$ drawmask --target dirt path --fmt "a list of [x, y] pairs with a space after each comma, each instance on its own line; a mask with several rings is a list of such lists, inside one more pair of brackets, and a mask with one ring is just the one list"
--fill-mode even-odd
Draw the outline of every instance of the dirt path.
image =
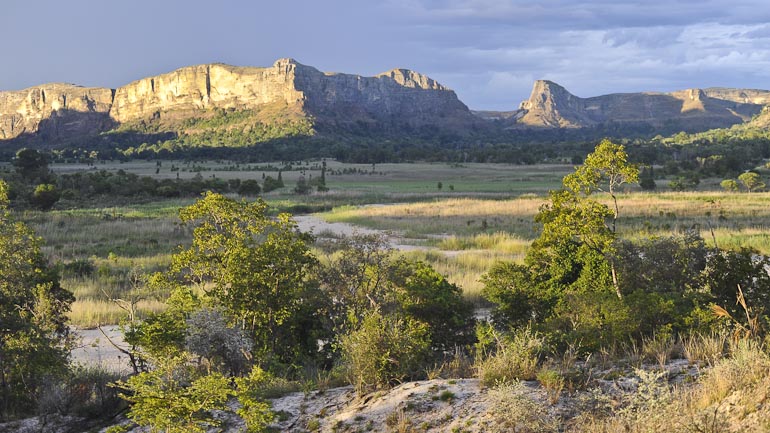
[[315, 215], [299, 215], [294, 217], [299, 229], [304, 232], [308, 232], [320, 238], [345, 237], [356, 235], [381, 235], [392, 248], [402, 251], [429, 250], [435, 250], [435, 248], [419, 245], [415, 245], [421, 240], [405, 238], [396, 232], [366, 228], [347, 223], [339, 222], [328, 222]]
[[120, 373], [129, 373], [131, 370], [127, 356], [114, 347], [109, 341], [111, 339], [116, 344], [122, 347], [125, 347], [123, 336], [118, 326], [112, 325], [101, 327], [110, 339], [107, 338], [97, 329], [78, 329], [73, 331], [80, 337], [80, 341], [77, 346], [71, 353], [71, 359], [74, 364], [80, 364], [86, 366], [101, 367], [108, 371]]

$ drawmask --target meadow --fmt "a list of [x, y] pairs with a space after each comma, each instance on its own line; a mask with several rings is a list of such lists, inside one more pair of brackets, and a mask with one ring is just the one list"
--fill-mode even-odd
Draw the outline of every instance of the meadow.
[[[222, 179], [263, 179], [263, 175], [277, 177], [279, 168], [286, 187], [263, 195], [273, 211], [316, 212], [318, 217], [331, 222], [343, 222], [394, 233], [423, 248], [402, 253], [428, 262], [464, 290], [465, 296], [482, 306], [480, 277], [498, 260], [521, 260], [539, 229], [533, 218], [547, 198], [547, 190], [559, 188], [562, 177], [573, 170], [571, 165], [445, 164], [345, 164], [327, 161], [326, 182], [329, 192], [298, 195], [291, 190], [299, 177], [321, 177], [321, 162], [242, 164], [226, 161], [197, 162], [175, 161], [151, 162], [137, 161], [88, 164], [53, 164], [51, 168], [59, 174], [88, 170], [124, 171], [159, 178], [215, 177]], [[60, 263], [63, 285], [75, 293], [77, 300], [72, 309], [73, 324], [85, 327], [118, 322], [126, 314], [112, 299], [134, 299], [141, 314], [163, 308], [164, 293], [141, 293], [131, 278], [132, 273], [165, 269], [178, 245], [187, 245], [192, 234], [178, 223], [177, 209], [190, 204], [194, 199], [170, 199], [145, 203], [93, 204], [46, 212], [26, 211], [19, 214], [45, 241], [44, 251], [52, 262]], [[642, 192], [632, 187], [619, 196], [620, 214], [618, 229], [623, 237], [665, 236], [686, 230], [697, 230], [707, 243], [724, 248], [750, 247], [770, 255], [770, 193], [730, 193], [713, 189], [718, 181], [702, 181], [700, 192]]]

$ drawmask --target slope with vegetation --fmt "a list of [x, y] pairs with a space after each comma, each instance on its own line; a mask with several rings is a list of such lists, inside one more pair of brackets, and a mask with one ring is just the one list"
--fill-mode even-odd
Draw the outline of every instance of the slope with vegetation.
[[[169, 431], [205, 431], [211, 429], [322, 431], [398, 430], [515, 431], [716, 431], [767, 428], [770, 414], [762, 396], [767, 384], [768, 356], [764, 345], [770, 306], [770, 260], [750, 249], [731, 250], [707, 244], [698, 232], [686, 231], [658, 236], [623, 237], [626, 216], [619, 193], [620, 186], [638, 181], [639, 172], [622, 145], [603, 140], [534, 213], [538, 234], [521, 261], [501, 261], [485, 271], [483, 293], [492, 307], [490, 321], [474, 322], [472, 308], [458, 287], [425, 262], [392, 253], [376, 236], [327, 241], [324, 255], [311, 249], [312, 238], [299, 232], [290, 215], [269, 216], [265, 201], [237, 201], [210, 191], [178, 214], [192, 240], [170, 257], [170, 267], [136, 274], [134, 283], [150, 292], [168, 294], [163, 307], [150, 314], [136, 314], [136, 304], [122, 298], [128, 313], [123, 323], [133, 375], [119, 379], [110, 392], [96, 384], [81, 394], [84, 372], [62, 368], [47, 384], [26, 388], [17, 383], [8, 389], [26, 395], [29, 403], [4, 416], [10, 419], [33, 413], [81, 416], [65, 422], [84, 422], [90, 410], [105, 404], [112, 415], [120, 410], [116, 392], [129, 405], [121, 429], [146, 428]], [[68, 405], [41, 404], [54, 388]], [[28, 154], [18, 168], [35, 167], [36, 155]], [[348, 383], [352, 387], [314, 393]]]

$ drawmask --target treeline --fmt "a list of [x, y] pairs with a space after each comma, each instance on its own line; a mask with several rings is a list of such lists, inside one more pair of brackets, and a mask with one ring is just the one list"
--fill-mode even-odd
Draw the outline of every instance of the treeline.
[[[0, 173], [0, 177], [9, 185], [8, 195], [15, 207], [30, 207], [45, 210], [51, 209], [60, 199], [75, 203], [87, 200], [99, 199], [122, 200], [126, 199], [192, 197], [200, 196], [204, 191], [212, 191], [220, 193], [236, 193], [243, 196], [253, 196], [285, 187], [279, 170], [277, 177], [265, 176], [261, 184], [255, 179], [230, 179], [226, 180], [214, 177], [204, 177], [199, 173], [189, 179], [169, 179], [158, 179], [148, 176], [141, 176], [121, 170], [114, 172], [98, 170], [68, 174], [55, 174], [49, 170], [48, 155], [33, 149], [21, 149], [12, 162], [13, 170], [5, 173]], [[301, 193], [306, 193], [313, 188], [324, 189], [325, 176], [323, 176], [312, 183], [305, 182]]]

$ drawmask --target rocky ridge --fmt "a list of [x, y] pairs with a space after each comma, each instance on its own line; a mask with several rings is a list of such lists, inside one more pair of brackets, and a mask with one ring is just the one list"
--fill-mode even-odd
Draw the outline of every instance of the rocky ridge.
[[105, 132], [121, 124], [165, 120], [181, 120], [203, 116], [214, 110], [260, 110], [266, 107], [279, 107], [279, 112], [293, 112], [320, 124], [344, 124], [353, 122], [399, 124], [417, 126], [428, 124], [448, 127], [450, 123], [464, 125], [477, 120], [451, 90], [424, 75], [405, 69], [394, 69], [373, 77], [336, 73], [325, 73], [289, 58], [276, 61], [272, 67], [240, 67], [221, 64], [210, 64], [185, 67], [169, 73], [141, 79], [115, 89], [81, 87], [69, 84], [48, 84], [13, 92], [0, 92], [0, 139], [10, 139], [29, 134], [54, 139]]
[[[391, 133], [401, 136], [435, 137], [448, 131], [455, 140], [478, 133], [487, 138], [504, 136], [506, 130], [528, 129], [536, 130], [598, 128], [609, 125], [631, 128], [639, 127], [646, 133], [694, 132], [746, 123], [758, 117], [766, 118], [762, 111], [770, 102], [770, 90], [720, 88], [690, 89], [666, 93], [658, 92], [620, 93], [584, 98], [574, 95], [553, 81], [539, 80], [534, 83], [531, 96], [512, 112], [470, 111], [451, 90], [428, 77], [407, 69], [395, 69], [370, 77], [340, 73], [323, 72], [285, 57], [269, 67], [241, 67], [215, 63], [184, 67], [168, 73], [141, 79], [115, 89], [82, 87], [71, 84], [46, 84], [18, 91], [0, 92], [0, 140], [31, 139], [50, 145], [64, 144], [111, 131], [136, 133], [121, 144], [129, 145], [166, 140], [179, 136], [200, 136], [195, 145], [204, 145], [212, 140], [227, 147], [230, 132], [241, 133], [241, 145], [287, 136], [318, 134], [334, 138], [350, 135], [376, 136]], [[238, 113], [242, 115], [210, 120], [223, 113]], [[767, 122], [762, 120], [748, 125], [766, 127]]]
[[653, 127], [661, 127], [673, 121], [686, 130], [701, 130], [724, 127], [746, 122], [761, 111], [764, 105], [770, 103], [770, 91], [758, 90], [718, 88], [700, 89], [690, 89], [666, 93], [652, 92], [611, 94], [586, 98], [577, 97], [558, 84], [545, 80], [537, 80], [534, 85], [530, 98], [520, 104], [519, 111], [509, 118], [515, 119], [512, 125], [518, 127], [559, 128], [577, 128], [592, 127], [609, 123], [634, 124], [647, 124]]

